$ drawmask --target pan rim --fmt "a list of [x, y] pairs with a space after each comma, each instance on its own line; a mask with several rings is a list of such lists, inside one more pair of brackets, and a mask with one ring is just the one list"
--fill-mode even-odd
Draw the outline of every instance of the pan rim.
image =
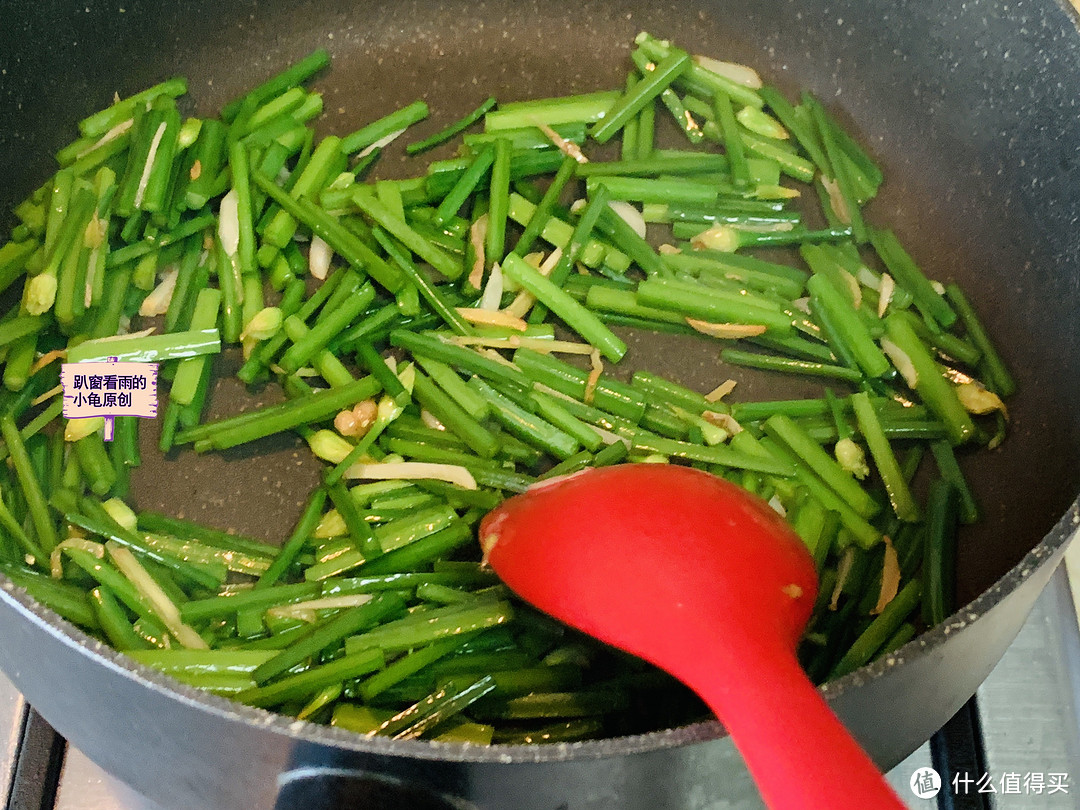
[[[641, 734], [557, 744], [476, 746], [466, 743], [447, 743], [367, 737], [347, 730], [300, 720], [243, 704], [191, 687], [131, 658], [91, 636], [39, 602], [0, 571], [0, 597], [12, 602], [20, 614], [62, 643], [90, 657], [92, 661], [169, 699], [229, 721], [272, 733], [296, 743], [328, 746], [352, 753], [433, 761], [511, 764], [588, 760], [653, 752], [727, 737], [720, 723], [713, 719]], [[1034, 573], [1059, 562], [1066, 546], [1080, 531], [1080, 498], [1079, 494], [1042, 540], [996, 582], [967, 605], [960, 608], [944, 622], [908, 642], [895, 652], [818, 688], [828, 702], [881, 677], [913, 656], [922, 655], [942, 645], [952, 634], [982, 618]]]

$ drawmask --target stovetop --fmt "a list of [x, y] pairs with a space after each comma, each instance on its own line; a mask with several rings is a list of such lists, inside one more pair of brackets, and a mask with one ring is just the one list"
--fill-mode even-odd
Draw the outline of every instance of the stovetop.
[[[976, 695], [934, 738], [888, 774], [889, 780], [911, 808], [950, 810], [1080, 810], [1080, 628], [1064, 567], [1056, 573], [1015, 642]], [[66, 744], [24, 700], [11, 683], [0, 674], [0, 795], [7, 796], [6, 810], [185, 810], [181, 808], [165, 808], [138, 794], [100, 769], [78, 750]], [[941, 787], [932, 798], [934, 781], [930, 768], [937, 774]], [[744, 803], [726, 810], [760, 810]]]

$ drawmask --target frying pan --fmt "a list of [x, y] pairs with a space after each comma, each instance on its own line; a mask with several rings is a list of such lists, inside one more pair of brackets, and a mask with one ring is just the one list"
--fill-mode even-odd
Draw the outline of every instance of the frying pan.
[[[969, 291], [1021, 383], [1008, 441], [967, 468], [986, 512], [984, 524], [960, 538], [957, 615], [894, 654], [823, 688], [836, 711], [884, 769], [926, 740], [974, 692], [1016, 633], [1080, 521], [1080, 409], [1076, 405], [1080, 325], [1075, 310], [1080, 284], [1080, 142], [1075, 95], [1080, 85], [1080, 37], [1072, 8], [1052, 0], [1009, 4], [931, 0], [691, 0], [664, 4], [642, 0], [511, 0], [308, 3], [281, 0], [46, 3], [6, 0], [0, 37], [0, 208], [5, 211], [51, 174], [50, 154], [72, 137], [74, 121], [97, 107], [173, 74], [189, 77], [195, 114], [211, 114], [232, 97], [319, 45], [331, 50], [335, 66], [316, 83], [326, 96], [321, 131], [344, 133], [421, 96], [433, 109], [431, 131], [493, 94], [505, 101], [617, 86], [627, 66], [628, 43], [643, 28], [695, 51], [754, 65], [785, 90], [812, 89], [849, 126], [884, 166], [887, 182], [869, 215], [894, 228], [931, 277], [958, 281]], [[707, 808], [754, 796], [737, 756], [717, 724], [705, 723], [645, 735], [552, 747], [487, 749], [372, 739], [267, 714], [185, 688], [99, 645], [4, 581], [0, 596], [0, 666], [49, 722], [100, 765], [168, 808], [338, 807]], [[254, 452], [156, 462], [150, 451], [134, 485], [138, 506], [185, 514], [224, 527], [279, 540], [316, 477], [290, 439], [280, 439]], [[813, 387], [720, 368], [713, 353], [689, 355], [680, 339], [639, 334], [630, 338], [636, 361], [702, 388], [730, 374], [746, 398], [811, 393]], [[212, 394], [215, 413], [235, 411], [240, 391], [226, 382]], [[382, 171], [408, 173], [393, 153], [384, 157]]]

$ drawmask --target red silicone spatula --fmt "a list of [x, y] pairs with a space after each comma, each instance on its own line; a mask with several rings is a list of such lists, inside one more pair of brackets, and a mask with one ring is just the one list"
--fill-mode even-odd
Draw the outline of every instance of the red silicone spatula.
[[534, 488], [503, 503], [483, 520], [480, 537], [487, 560], [508, 586], [531, 604], [579, 630], [648, 660], [680, 679], [702, 697], [729, 731], [769, 807], [775, 810], [902, 810], [903, 806], [870, 760], [825, 703], [796, 662], [795, 649], [814, 604], [818, 584], [814, 564], [802, 541], [767, 504], [727, 481], [696, 469], [666, 465], [632, 464], [590, 470]]

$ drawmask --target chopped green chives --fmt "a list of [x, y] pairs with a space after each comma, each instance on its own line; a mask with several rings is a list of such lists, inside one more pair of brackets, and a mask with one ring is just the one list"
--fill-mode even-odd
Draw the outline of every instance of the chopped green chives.
[[361, 677], [379, 669], [384, 665], [384, 657], [379, 650], [365, 649], [355, 654], [342, 656], [328, 663], [312, 667], [302, 672], [284, 677], [277, 681], [260, 685], [240, 692], [234, 696], [236, 700], [253, 706], [268, 707], [286, 703], [291, 700], [305, 700], [326, 686]]
[[736, 120], [731, 100], [726, 93], [718, 92], [713, 96], [713, 104], [717, 121], [721, 130], [726, 154], [729, 163], [732, 180], [737, 187], [749, 185], [750, 175], [746, 157], [746, 149], [740, 129]]
[[421, 100], [416, 101], [381, 118], [352, 133], [341, 140], [341, 151], [347, 155], [360, 151], [426, 118], [429, 112], [427, 104]]
[[462, 408], [423, 374], [417, 372], [414, 385], [414, 396], [419, 403], [434, 415], [452, 433], [459, 437], [475, 452], [485, 458], [491, 458], [496, 454], [500, 446], [498, 439], [476, 419]]
[[455, 216], [475, 190], [481, 181], [487, 174], [494, 160], [495, 154], [495, 144], [491, 143], [484, 146], [474, 157], [467, 168], [460, 176], [454, 185], [442, 199], [438, 206], [434, 220], [435, 225], [441, 226]]
[[314, 51], [285, 70], [269, 79], [242, 97], [231, 102], [222, 109], [221, 118], [230, 123], [246, 105], [258, 106], [267, 100], [303, 83], [330, 64], [330, 56], [325, 49], [320, 48]]
[[[910, 639], [920, 599], [926, 625], [950, 613], [956, 523], [974, 521], [978, 511], [952, 446], [960, 441], [996, 445], [1006, 431], [1003, 415], [970, 416], [960, 399], [981, 384], [1004, 397], [1016, 386], [959, 288], [929, 282], [890, 232], [865, 225], [860, 208], [877, 194], [883, 176], [866, 152], [808, 95], [795, 107], [770, 87], [754, 92], [643, 32], [624, 89], [481, 107], [404, 151], [411, 156], [460, 134], [458, 158], [433, 162], [400, 181], [365, 177], [398, 135], [429, 112], [419, 100], [343, 138], [313, 133], [324, 99], [301, 86], [330, 60], [319, 50], [229, 105], [221, 118], [181, 118], [174, 100], [184, 83], [168, 82], [87, 119], [85, 135], [60, 151], [62, 169], [15, 208], [16, 227], [0, 250], [0, 290], [20, 282], [27, 294], [0, 317], [0, 348], [5, 360], [0, 429], [0, 570], [62, 616], [184, 683], [303, 719], [402, 738], [529, 743], [596, 736], [623, 721], [610, 715], [655, 698], [668, 705], [666, 678], [613, 667], [609, 656], [517, 602], [480, 563], [475, 531], [484, 513], [543, 479], [630, 460], [681, 463], [725, 477], [778, 506], [814, 555], [823, 590], [800, 655], [815, 678], [848, 671]], [[158, 446], [192, 442], [197, 453], [230, 448], [286, 431], [297, 433], [326, 465], [282, 547], [154, 513], [135, 515], [122, 503], [139, 456], [135, 417], [119, 417], [111, 445], [97, 433], [65, 443], [55, 350], [72, 362], [110, 357], [157, 362], [171, 389]], [[640, 368], [629, 383], [587, 367], [590, 345], [614, 362], [627, 350], [613, 324], [668, 333], [674, 347], [698, 338], [696, 318], [768, 354], [721, 349], [722, 361], [848, 381], [858, 395], [728, 405]], [[202, 423], [221, 344], [215, 326], [246, 355], [237, 379], [281, 386], [285, 402]], [[110, 559], [97, 559], [103, 540], [126, 546], [208, 650], [166, 649], [177, 628]], [[177, 272], [162, 334], [117, 336], [168, 276]], [[876, 620], [865, 617], [880, 597], [885, 534], [893, 538], [900, 570], [899, 594]], [[841, 438], [868, 446], [876, 477], [860, 486], [861, 459], [828, 454]], [[656, 148], [659, 103], [688, 138], [680, 149]], [[911, 493], [928, 442], [936, 463], [925, 508]], [[46, 576], [61, 525], [72, 527], [59, 580]], [[417, 464], [467, 472], [460, 482], [390, 477], [435, 474]], [[794, 201], [811, 183], [827, 228]], [[580, 164], [552, 141], [548, 126], [589, 158]], [[498, 285], [493, 265], [503, 267], [501, 301], [477, 301]], [[646, 239], [623, 202], [642, 207]], [[849, 555], [852, 568], [837, 589], [838, 569]], [[461, 134], [483, 116], [486, 132]]]
[[508, 139], [500, 137], [494, 140], [494, 150], [491, 171], [487, 230], [485, 242], [485, 264], [489, 267], [493, 264], [501, 261], [505, 250], [505, 237], [507, 214], [509, 205], [510, 166], [512, 146]]
[[[581, 262], [589, 267], [598, 267], [603, 263], [617, 270], [625, 270], [629, 265], [629, 258], [623, 253], [595, 239], [591, 239], [587, 243], [581, 257]], [[549, 216], [540, 226], [537, 236], [554, 246], [565, 249], [572, 236], [573, 226], [555, 216]], [[535, 206], [523, 197], [515, 193], [510, 193], [508, 217], [518, 223], [529, 227], [538, 215], [539, 206]], [[524, 256], [525, 252], [514, 251], [516, 255]]]
[[913, 296], [916, 306], [926, 315], [932, 318], [943, 327], [948, 328], [956, 321], [957, 316], [946, 299], [935, 290], [927, 278], [904, 249], [893, 232], [887, 230], [870, 228], [869, 239], [875, 250], [897, 283]]
[[[348, 297], [337, 306], [321, 316], [307, 332], [287, 349], [277, 363], [286, 374], [294, 373], [327, 345], [363, 312], [367, 309], [375, 298], [375, 289], [368, 283], [342, 287], [348, 291]], [[293, 315], [288, 318], [300, 320]]]
[[418, 234], [406, 223], [396, 217], [363, 187], [359, 187], [353, 194], [353, 199], [362, 211], [400, 241], [413, 252], [432, 266], [448, 279], [452, 280], [458, 278], [462, 272], [461, 264], [436, 246]]
[[[196, 357], [189, 357], [180, 361], [170, 389], [170, 400], [187, 406], [194, 400], [203, 371], [203, 367], [208, 361], [207, 355]], [[205, 288], [198, 293], [191, 322], [191, 329], [198, 331], [212, 327], [217, 320], [221, 297], [220, 292], [211, 288]]]
[[806, 283], [810, 293], [811, 306], [814, 311], [827, 310], [831, 321], [836, 325], [838, 340], [842, 341], [863, 372], [870, 377], [881, 377], [891, 369], [889, 361], [874, 341], [864, 321], [859, 317], [859, 313], [833, 283], [830, 279], [822, 275], [813, 275]]
[[742, 469], [782, 476], [791, 474], [793, 466], [776, 459], [748, 454], [726, 446], [719, 445], [711, 447], [658, 437], [635, 436], [633, 440], [633, 449], [684, 459], [738, 469]]
[[176, 443], [206, 442], [205, 449], [225, 449], [302, 425], [330, 418], [339, 411], [373, 395], [379, 391], [379, 385], [373, 377], [365, 377], [341, 387], [324, 390], [304, 398], [296, 399], [261, 409], [183, 430], [177, 436]]
[[894, 316], [886, 318], [886, 332], [888, 337], [911, 363], [915, 376], [914, 387], [927, 406], [945, 425], [951, 442], [956, 445], [971, 439], [975, 433], [975, 426], [958, 397], [951, 383], [944, 377], [929, 351], [906, 322]]
[[448, 606], [410, 615], [382, 625], [346, 639], [346, 652], [350, 654], [366, 649], [376, 647], [388, 653], [410, 649], [445, 638], [458, 638], [467, 633], [506, 624], [514, 616], [514, 609], [508, 601], [485, 601]]
[[774, 414], [765, 421], [763, 426], [766, 433], [784, 444], [859, 514], [869, 519], [879, 512], [881, 507], [858, 483], [851, 474], [846, 471], [799, 427], [793, 420], [782, 414]]
[[375, 597], [366, 604], [344, 610], [317, 628], [310, 634], [288, 646], [277, 655], [258, 666], [251, 673], [254, 680], [262, 685], [334, 643], [363, 630], [374, 627], [386, 619], [404, 610], [405, 604], [401, 598], [388, 592]]
[[851, 396], [852, 407], [861, 433], [868, 446], [889, 497], [894, 512], [899, 519], [910, 522], [918, 521], [920, 514], [920, 509], [908, 487], [906, 480], [900, 469], [899, 464], [882, 429], [880, 421], [867, 394], [863, 392]]
[[942, 478], [951, 484], [959, 499], [959, 506], [960, 521], [965, 524], [976, 523], [980, 516], [980, 509], [974, 494], [970, 488], [964, 476], [952, 447], [948, 441], [940, 440], [930, 442], [930, 448]]
[[838, 678], [851, 672], [871, 660], [875, 652], [887, 642], [916, 607], [922, 592], [922, 585], [917, 578], [908, 582], [856, 640], [850, 649], [838, 663], [830, 674], [830, 678]]
[[638, 299], [642, 304], [681, 313], [711, 322], [761, 325], [779, 335], [790, 335], [792, 331], [792, 317], [783, 311], [780, 306], [764, 298], [740, 293], [731, 293], [692, 282], [666, 278], [650, 278], [640, 283], [637, 293]]
[[[623, 160], [636, 157], [639, 148], [638, 137], [642, 114], [650, 106], [654, 109], [655, 105], [647, 105], [638, 116], [632, 118], [625, 123], [620, 135], [620, 154]], [[627, 92], [632, 91], [639, 79], [635, 73], [631, 72], [627, 75], [625, 87]]]
[[136, 336], [124, 336], [102, 340], [88, 340], [69, 350], [67, 358], [68, 363], [87, 362], [104, 362], [115, 356], [119, 362], [160, 362], [216, 353], [220, 351], [220, 340], [217, 328], [208, 328], [156, 335]]
[[[562, 161], [552, 181], [546, 190], [540, 202], [533, 207], [530, 213], [523, 215], [527, 222], [522, 223], [522, 218], [510, 215], [517, 223], [526, 225], [512, 252], [520, 256], [525, 256], [530, 250], [538, 237], [542, 234], [561, 193], [580, 165], [570, 156], [566, 156]], [[531, 205], [525, 198], [517, 197], [523, 204]], [[510, 204], [515, 201], [511, 197]]]
[[495, 417], [506, 429], [519, 438], [549, 453], [562, 460], [567, 458], [577, 451], [578, 443], [575, 438], [544, 419], [524, 409], [508, 397], [501, 394], [478, 378], [474, 378], [468, 383], [491, 403]]
[[365, 243], [336, 219], [305, 199], [295, 199], [263, 175], [257, 173], [252, 176], [255, 183], [286, 211], [301, 221], [351, 264], [365, 272], [390, 292], [396, 292], [402, 284], [401, 273], [386, 263]]
[[862, 375], [856, 370], [825, 363], [792, 359], [725, 348], [721, 353], [721, 359], [728, 363], [752, 368], [836, 379], [856, 383], [862, 379]]
[[970, 339], [980, 351], [986, 370], [995, 390], [1002, 396], [1008, 396], [1016, 392], [1016, 384], [1011, 374], [998, 353], [989, 336], [962, 290], [955, 283], [946, 286], [946, 296], [955, 308], [965, 328]]
[[413, 353], [414, 360], [451, 399], [474, 419], [481, 420], [490, 413], [490, 404], [471, 389], [454, 370], [444, 363], [432, 359], [422, 354]]
[[573, 96], [505, 103], [500, 104], [498, 109], [485, 115], [484, 129], [488, 132], [534, 125], [537, 120], [550, 126], [574, 122], [592, 123], [601, 120], [622, 94], [616, 91], [601, 91]]
[[589, 135], [599, 143], [605, 143], [628, 121], [648, 103], [654, 99], [677, 78], [691, 67], [692, 63], [688, 53], [671, 48], [671, 53], [659, 61], [654, 70], [644, 77], [630, 90], [621, 96], [618, 100], [593, 127]]
[[47, 504], [39, 483], [34, 473], [31, 461], [11, 414], [0, 414], [0, 430], [9, 453], [19, 485], [26, 500], [28, 510], [37, 538], [38, 543], [44, 552], [51, 553], [59, 540], [56, 528], [49, 513]]
[[451, 139], [474, 124], [495, 106], [497, 100], [493, 97], [488, 97], [482, 104], [465, 116], [423, 140], [411, 143], [406, 148], [406, 152], [411, 155], [417, 154], [439, 145]]
[[835, 138], [833, 126], [821, 104], [815, 99], [808, 97], [807, 104], [832, 170], [832, 180], [837, 184], [846, 216], [837, 212], [840, 219], [851, 225], [854, 238], [859, 242], [865, 242], [867, 238], [867, 231], [860, 208], [859, 198]]
[[374, 238], [387, 253], [398, 267], [412, 283], [418, 292], [445, 323], [459, 335], [470, 335], [474, 333], [473, 329], [461, 316], [438, 288], [414, 265], [410, 259], [381, 228], [374, 228], [373, 233]]

